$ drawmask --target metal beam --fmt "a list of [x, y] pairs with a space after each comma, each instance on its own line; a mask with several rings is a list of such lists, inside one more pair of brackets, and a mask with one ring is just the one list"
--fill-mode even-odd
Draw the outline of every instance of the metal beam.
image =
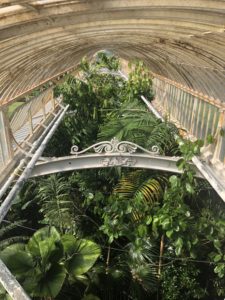
[[8, 293], [12, 299], [19, 300], [30, 300], [30, 298], [23, 289], [16, 279], [11, 273], [2, 261], [1, 259], [0, 261], [0, 282]]
[[148, 108], [156, 117], [157, 118], [161, 120], [162, 122], [166, 121], [164, 119], [153, 106], [142, 94], [141, 98], [144, 102]]
[[200, 172], [201, 172], [204, 177], [210, 184], [213, 188], [223, 200], [225, 203], [225, 184], [221, 176], [220, 177], [216, 175], [216, 173], [206, 162], [202, 162], [198, 157], [194, 156], [192, 159], [192, 161], [196, 166]]
[[54, 133], [61, 121], [63, 117], [69, 106], [68, 104], [62, 111], [58, 118], [42, 142], [39, 148], [37, 149], [32, 158], [26, 166], [24, 170], [11, 190], [8, 195], [4, 200], [0, 208], [0, 223], [1, 223], [11, 206], [15, 198], [15, 197], [22, 187], [24, 183], [29, 177], [37, 161], [42, 154], [48, 142]]
[[[46, 175], [61, 172], [71, 171], [85, 169], [101, 168], [112, 167], [124, 167], [135, 168], [150, 169], [170, 172], [175, 173], [181, 173], [181, 171], [177, 168], [176, 164], [180, 157], [173, 157], [157, 156], [140, 153], [106, 153], [100, 154], [94, 153], [96, 154], [86, 154], [78, 156], [70, 156], [58, 158], [47, 158], [45, 162], [37, 163], [32, 171], [30, 177], [34, 177]], [[201, 174], [193, 164], [193, 168], [195, 169], [197, 177], [202, 177]]]

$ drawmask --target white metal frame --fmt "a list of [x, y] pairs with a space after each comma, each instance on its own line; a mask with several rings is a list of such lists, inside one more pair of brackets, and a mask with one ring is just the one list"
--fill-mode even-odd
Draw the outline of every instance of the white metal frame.
[[[176, 173], [182, 173], [177, 167], [176, 164], [180, 157], [168, 157], [159, 155], [159, 150], [157, 146], [153, 146], [150, 150], [144, 148], [134, 143], [123, 141], [119, 142], [115, 137], [110, 141], [106, 141], [100, 142], [89, 147], [82, 151], [78, 151], [78, 147], [74, 145], [71, 149], [71, 156], [56, 158], [44, 158], [42, 162], [37, 162], [30, 176], [33, 177], [41, 176], [55, 173], [85, 169], [116, 167], [138, 168], [158, 170]], [[197, 177], [202, 177], [201, 174], [193, 164]], [[95, 153], [88, 153], [91, 151]], [[135, 151], [139, 150], [139, 152]]]

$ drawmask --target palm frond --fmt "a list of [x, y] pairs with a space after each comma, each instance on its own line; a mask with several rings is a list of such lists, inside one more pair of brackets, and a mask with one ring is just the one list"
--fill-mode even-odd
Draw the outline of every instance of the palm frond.
[[162, 196], [163, 192], [163, 187], [165, 186], [167, 179], [163, 176], [158, 176], [160, 175], [148, 177], [146, 179], [146, 174], [139, 170], [138, 171], [132, 172], [125, 177], [124, 175], [117, 185], [114, 190], [114, 193], [118, 193], [120, 196], [129, 200], [129, 199], [141, 197], [143, 199], [150, 205], [155, 203], [159, 201]]
[[24, 242], [28, 240], [29, 238], [29, 237], [25, 235], [21, 235], [21, 232], [18, 233], [17, 230], [18, 230], [18, 226], [21, 226], [25, 221], [23, 220], [19, 220], [21, 221], [12, 222], [14, 223], [4, 224], [0, 229], [0, 250], [2, 250], [6, 247], [12, 244], [19, 242]]
[[168, 155], [178, 155], [178, 147], [177, 143], [174, 138], [175, 134], [178, 134], [178, 130], [175, 125], [167, 122], [163, 122], [160, 120], [155, 118], [155, 116], [147, 110], [142, 101], [137, 101], [139, 100], [135, 99], [131, 101], [126, 101], [122, 104], [120, 108], [115, 110], [108, 115], [107, 122], [101, 126], [100, 132], [98, 136], [99, 140], [109, 140], [116, 136], [120, 140], [127, 140], [138, 144], [148, 149], [155, 145], [159, 147], [161, 154]]
[[28, 236], [13, 236], [8, 238], [7, 238], [1, 241], [0, 244], [0, 251], [1, 251], [7, 247], [13, 244], [18, 243], [26, 243], [28, 241], [30, 237]]

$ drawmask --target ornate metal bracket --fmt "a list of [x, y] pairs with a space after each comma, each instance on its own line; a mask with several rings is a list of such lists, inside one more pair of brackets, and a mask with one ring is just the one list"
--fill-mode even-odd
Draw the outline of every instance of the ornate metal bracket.
[[103, 153], [107, 154], [114, 153], [135, 153], [137, 149], [139, 149], [145, 153], [149, 154], [150, 155], [157, 155], [159, 154], [159, 150], [158, 146], [153, 146], [150, 151], [134, 143], [126, 141], [121, 141], [121, 142], [116, 138], [115, 137], [110, 141], [105, 141], [97, 143], [81, 151], [77, 151], [79, 150], [78, 146], [75, 145], [71, 147], [71, 151], [70, 153], [74, 155], [78, 155], [83, 154], [93, 149], [95, 154], [96, 153], [100, 153], [99, 154]]

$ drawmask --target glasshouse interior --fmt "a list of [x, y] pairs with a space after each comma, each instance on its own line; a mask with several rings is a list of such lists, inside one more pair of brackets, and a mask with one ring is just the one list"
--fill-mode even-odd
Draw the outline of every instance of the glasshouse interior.
[[190, 300], [194, 299], [221, 300], [225, 298], [225, 10], [225, 0], [0, 0], [0, 253], [0, 300], [16, 299], [61, 300]]

